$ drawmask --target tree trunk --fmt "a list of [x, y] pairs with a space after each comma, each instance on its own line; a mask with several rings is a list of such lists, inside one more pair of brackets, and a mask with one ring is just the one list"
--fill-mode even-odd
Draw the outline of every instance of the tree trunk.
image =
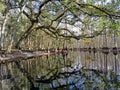
[[0, 42], [0, 48], [3, 49], [4, 45], [4, 41], [5, 35], [6, 31], [5, 33], [6, 24], [8, 19], [9, 11], [7, 11], [4, 19], [3, 22], [1, 29]]

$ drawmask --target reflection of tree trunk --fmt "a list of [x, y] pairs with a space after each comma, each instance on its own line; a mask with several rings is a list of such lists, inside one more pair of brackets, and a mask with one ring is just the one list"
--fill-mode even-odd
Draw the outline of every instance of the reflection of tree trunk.
[[115, 55], [115, 60], [114, 67], [115, 73], [117, 73], [119, 65], [118, 61], [118, 57], [119, 56]]
[[5, 84], [6, 79], [11, 79], [11, 74], [9, 70], [8, 64], [0, 64], [0, 90], [6, 90], [6, 82]]
[[104, 69], [104, 63], [105, 59], [104, 61], [105, 56], [102, 52], [100, 55], [101, 67], [103, 71]]
[[114, 47], [113, 48], [117, 50], [115, 52], [113, 49], [113, 54], [115, 55], [114, 68], [115, 72], [117, 72], [117, 52], [118, 54], [117, 45], [117, 35], [115, 31], [114, 33]]
[[108, 68], [107, 61], [107, 54], [104, 54], [104, 69], [106, 73], [107, 71], [107, 66]]

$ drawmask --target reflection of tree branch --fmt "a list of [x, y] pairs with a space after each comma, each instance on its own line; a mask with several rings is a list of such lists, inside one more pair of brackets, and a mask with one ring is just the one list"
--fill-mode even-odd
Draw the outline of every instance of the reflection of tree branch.
[[23, 68], [21, 66], [19, 62], [15, 62], [15, 63], [20, 71], [22, 71], [20, 72], [24, 74], [23, 75], [27, 78], [30, 83], [30, 90], [38, 90], [40, 88], [35, 87], [34, 83], [32, 82], [34, 82], [34, 78], [29, 74], [31, 73], [29, 73]]
[[[48, 73], [40, 78], [36, 79], [36, 82], [42, 82], [42, 83], [51, 83], [51, 82], [56, 79], [56, 76], [58, 72], [58, 70], [54, 69], [49, 72]], [[48, 76], [50, 77], [47, 79]], [[51, 76], [51, 75], [53, 75]], [[50, 76], [49, 75], [50, 75]]]
[[[55, 69], [56, 70], [53, 70], [48, 73], [44, 76], [40, 77], [42, 78], [38, 78], [37, 77], [36, 82], [45, 83], [49, 83], [58, 78], [68, 77], [76, 73], [79, 74], [81, 74], [81, 70], [75, 70], [71, 72], [70, 71], [66, 72], [68, 71], [63, 72], [59, 72]], [[47, 77], [50, 76], [47, 80], [46, 76]], [[51, 75], [52, 73], [52, 77]], [[54, 74], [54, 72], [55, 72], [55, 73]]]
[[[110, 72], [111, 74], [110, 75], [112, 76], [110, 77], [111, 79], [110, 80], [106, 76], [108, 72], [102, 71], [102, 70], [95, 70], [95, 69], [84, 69], [86, 72], [91, 71], [94, 72], [95, 75], [97, 75], [97, 77], [100, 77], [101, 80], [105, 83], [105, 85], [109, 87], [109, 83], [113, 83], [114, 81], [116, 81], [115, 83], [118, 84], [118, 86], [120, 85], [119, 82], [117, 81], [117, 75], [115, 75], [115, 73], [112, 72], [112, 71]], [[111, 77], [113, 77], [112, 79]], [[104, 74], [104, 75], [103, 75]], [[114, 79], [113, 79], [114, 78]]]
[[[113, 81], [112, 77], [111, 80], [108, 80], [106, 76], [107, 73], [101, 70], [91, 69], [85, 69], [83, 66], [82, 68], [78, 70], [69, 71], [65, 72], [67, 71], [63, 72], [59, 72], [55, 71], [56, 69], [52, 71], [51, 71], [47, 74], [41, 77], [42, 78], [38, 78], [37, 77], [36, 82], [41, 83], [46, 83], [51, 84], [52, 88], [54, 89], [63, 88], [69, 85], [73, 85], [76, 86], [76, 84], [80, 82], [80, 80], [84, 79], [82, 78], [87, 78], [85, 80], [82, 84], [88, 83], [86, 80], [89, 76], [92, 76], [86, 73], [89, 72], [94, 72], [92, 74], [95, 80], [95, 77], [94, 76], [101, 77], [99, 79], [103, 81], [105, 84], [107, 88], [109, 85], [108, 81], [109, 82], [112, 83], [113, 82], [112, 79]], [[76, 74], [77, 76], [77, 80], [73, 81], [69, 83], [67, 83], [61, 84], [63, 83], [59, 81], [59, 79], [66, 80], [64, 79], [68, 80], [65, 78], [67, 78], [71, 77], [76, 78]], [[54, 81], [58, 81], [56, 82], [55, 83], [59, 83], [58, 84], [57, 86], [54, 86], [54, 82]], [[115, 80], [116, 82], [117, 84], [117, 80]], [[115, 74], [110, 74], [113, 75]], [[75, 87], [77, 88], [79, 87]], [[48, 77], [50, 78], [47, 78]]]
[[[64, 85], [60, 85], [56, 87], [52, 86], [52, 89], [57, 89], [66, 87], [67, 85], [62, 84]], [[74, 85], [74, 86], [76, 89], [74, 90], [78, 90], [77, 89], [77, 88], [74, 83], [72, 83], [68, 84], [69, 85]]]

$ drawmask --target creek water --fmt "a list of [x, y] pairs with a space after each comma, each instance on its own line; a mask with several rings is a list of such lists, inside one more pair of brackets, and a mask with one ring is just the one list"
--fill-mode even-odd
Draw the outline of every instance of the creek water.
[[120, 54], [115, 55], [112, 53], [104, 54], [101, 52], [85, 52], [75, 51], [71, 51], [67, 54], [63, 54], [65, 55], [60, 54], [47, 56], [40, 56], [42, 57], [26, 60], [22, 60], [20, 61], [3, 64], [0, 64], [0, 90], [120, 90]]

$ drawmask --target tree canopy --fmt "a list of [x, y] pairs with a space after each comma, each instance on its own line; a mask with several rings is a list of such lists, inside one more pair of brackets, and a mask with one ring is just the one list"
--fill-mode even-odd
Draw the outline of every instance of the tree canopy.
[[[54, 38], [58, 39], [65, 38], [69, 39], [72, 38], [77, 40], [85, 38], [92, 38], [97, 36], [101, 34], [105, 31], [112, 33], [116, 32], [119, 36], [120, 32], [120, 4], [119, 0], [1, 0], [0, 3], [0, 45], [1, 49], [8, 48], [6, 49], [13, 48], [19, 48], [26, 45], [26, 41], [29, 43], [37, 44], [42, 43], [43, 38], [43, 36], [46, 41], [48, 37], [49, 38], [52, 38], [53, 42], [55, 40]], [[38, 41], [35, 40], [37, 39]]]

